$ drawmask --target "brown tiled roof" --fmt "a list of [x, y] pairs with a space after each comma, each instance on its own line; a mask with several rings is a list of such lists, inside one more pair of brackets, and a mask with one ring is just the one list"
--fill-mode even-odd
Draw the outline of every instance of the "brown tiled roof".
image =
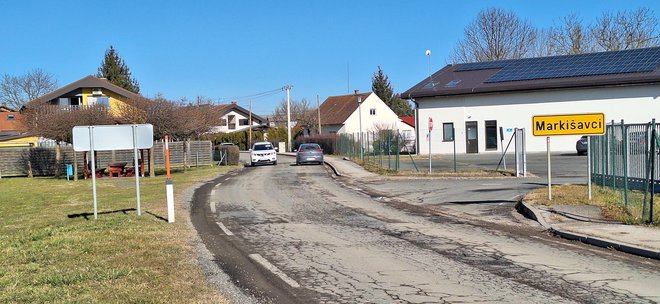
[[[431, 76], [432, 82], [427, 78], [400, 95], [404, 98], [415, 98], [521, 91], [589, 87], [631, 85], [660, 83], [660, 47], [651, 48], [584, 54], [496, 61], [481, 63], [469, 63], [448, 65]], [[558, 72], [560, 76], [554, 77], [548, 77], [548, 68]], [[522, 75], [521, 80], [507, 79], [501, 76], [518, 76]], [[613, 70], [609, 72], [602, 67], [613, 66]], [[558, 69], [554, 62], [562, 63], [562, 68]], [[617, 57], [616, 61], [608, 61], [608, 57]], [[596, 70], [604, 71], [602, 73], [594, 72]]]
[[[330, 96], [320, 105], [321, 125], [342, 125], [346, 120], [358, 107], [358, 95], [352, 94], [348, 95]], [[373, 92], [366, 92], [366, 93], [359, 94], [363, 102]]]
[[79, 80], [69, 84], [56, 90], [46, 94], [34, 100], [35, 102], [42, 101], [49, 101], [64, 95], [68, 93], [77, 89], [84, 88], [101, 88], [109, 90], [124, 97], [128, 99], [134, 99], [141, 98], [140, 95], [127, 90], [112, 83], [105, 79], [94, 77], [96, 76], [89, 75]]

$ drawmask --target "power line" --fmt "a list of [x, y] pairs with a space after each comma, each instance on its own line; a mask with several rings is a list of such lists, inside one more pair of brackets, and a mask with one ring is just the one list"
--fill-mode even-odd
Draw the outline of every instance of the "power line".
[[218, 99], [218, 103], [227, 103], [233, 101], [245, 101], [250, 99], [254, 100], [263, 98], [274, 95], [285, 90], [286, 87], [276, 89], [249, 95], [231, 97], [227, 98], [222, 98]]

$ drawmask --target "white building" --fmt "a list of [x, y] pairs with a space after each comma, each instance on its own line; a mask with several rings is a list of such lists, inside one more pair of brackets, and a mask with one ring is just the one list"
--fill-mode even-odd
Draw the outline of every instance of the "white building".
[[[429, 117], [434, 121], [431, 136], [432, 154], [453, 153], [452, 126], [455, 130], [456, 149], [458, 153], [500, 153], [511, 137], [515, 128], [525, 128], [527, 152], [546, 151], [546, 137], [536, 137], [532, 135], [532, 117], [538, 115], [576, 114], [583, 113], [604, 113], [606, 122], [646, 123], [660, 116], [660, 47], [610, 52], [449, 65], [432, 75], [402, 94], [403, 97], [412, 99], [417, 105], [418, 151], [422, 154], [428, 153], [428, 139]], [[575, 144], [581, 135], [555, 136], [550, 138], [552, 151], [575, 151]], [[499, 135], [501, 127], [504, 138]]]
[[[228, 133], [248, 130], [250, 126], [250, 115], [249, 111], [239, 106], [234, 101], [230, 104], [224, 105], [219, 105], [221, 118], [220, 125], [212, 127], [211, 133]], [[252, 113], [251, 117], [253, 130], [267, 128], [267, 121], [259, 115]]]
[[326, 99], [320, 107], [321, 125], [323, 134], [334, 133], [348, 133], [371, 132], [381, 130], [398, 130], [402, 127], [406, 128], [399, 118], [374, 92], [361, 93], [357, 90], [356, 93], [348, 95], [331, 96]]

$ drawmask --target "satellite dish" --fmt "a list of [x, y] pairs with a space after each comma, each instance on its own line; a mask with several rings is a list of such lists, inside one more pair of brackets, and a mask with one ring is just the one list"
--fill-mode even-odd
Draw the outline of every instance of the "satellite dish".
[[428, 57], [431, 53], [431, 51], [430, 50], [426, 50], [426, 52], [425, 52]]

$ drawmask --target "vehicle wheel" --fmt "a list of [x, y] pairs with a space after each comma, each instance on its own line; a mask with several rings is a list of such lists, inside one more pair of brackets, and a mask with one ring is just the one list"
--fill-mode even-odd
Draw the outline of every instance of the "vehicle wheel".
[[277, 165], [277, 161], [275, 161], [274, 160], [273, 165]]
[[296, 162], [296, 166], [300, 166], [300, 164], [297, 160]]
[[251, 167], [254, 167], [256, 165], [254, 164], [256, 163], [252, 162], [250, 163]]

